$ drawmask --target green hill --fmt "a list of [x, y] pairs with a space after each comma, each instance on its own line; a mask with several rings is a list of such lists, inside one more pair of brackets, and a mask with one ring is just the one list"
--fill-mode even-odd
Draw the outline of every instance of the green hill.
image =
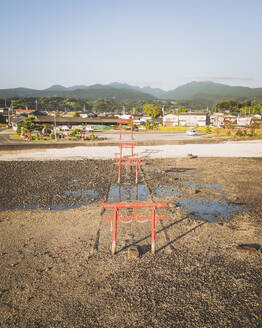
[[85, 98], [90, 100], [103, 99], [111, 99], [120, 102], [125, 102], [127, 103], [141, 101], [149, 101], [155, 99], [152, 95], [142, 92], [134, 90], [128, 89], [111, 87], [100, 85], [95, 85], [87, 87], [82, 86], [78, 89], [74, 89], [74, 87], [66, 88], [62, 86], [56, 85], [44, 90], [38, 90], [22, 88], [8, 89], [0, 89], [0, 97], [3, 98], [26, 97], [70, 97]]
[[254, 88], [234, 86], [229, 86], [224, 84], [216, 83], [208, 81], [209, 82], [191, 82], [187, 84], [181, 86], [173, 90], [167, 92], [161, 97], [164, 99], [180, 100], [185, 99], [189, 99], [193, 100], [200, 99], [205, 99], [214, 102], [224, 99], [232, 99], [249, 98], [262, 96], [262, 88]]
[[71, 98], [73, 97], [92, 100], [101, 99], [111, 99], [117, 102], [132, 103], [143, 101], [149, 102], [155, 99], [182, 101], [189, 101], [202, 107], [212, 106], [221, 100], [230, 99], [240, 101], [247, 99], [262, 99], [262, 88], [253, 88], [237, 86], [230, 86], [223, 84], [208, 81], [206, 82], [191, 82], [169, 91], [165, 91], [160, 89], [148, 87], [139, 87], [116, 82], [106, 85], [97, 84], [89, 86], [81, 85], [69, 87], [65, 87], [60, 85], [54, 85], [44, 90], [37, 90], [25, 88], [4, 89], [0, 89], [0, 98], [31, 97], [56, 97]]

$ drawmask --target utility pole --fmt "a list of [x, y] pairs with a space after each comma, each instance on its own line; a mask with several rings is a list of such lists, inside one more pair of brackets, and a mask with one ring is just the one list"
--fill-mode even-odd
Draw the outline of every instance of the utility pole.
[[36, 98], [35, 102], [36, 106], [36, 112], [38, 109], [38, 103]]
[[56, 112], [54, 112], [54, 129], [55, 141], [57, 139], [56, 128]]
[[8, 109], [8, 127], [10, 127], [10, 106]]
[[13, 112], [13, 104], [11, 99], [11, 103], [9, 108], [8, 109], [8, 127], [11, 127], [11, 119]]

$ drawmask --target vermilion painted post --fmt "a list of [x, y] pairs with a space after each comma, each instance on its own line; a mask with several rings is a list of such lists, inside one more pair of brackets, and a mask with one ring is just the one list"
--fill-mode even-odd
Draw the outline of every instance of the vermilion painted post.
[[120, 184], [121, 174], [121, 168], [122, 162], [120, 157], [119, 162], [118, 177], [118, 184]]
[[113, 256], [116, 252], [116, 248], [117, 232], [117, 222], [118, 208], [114, 208], [114, 219], [112, 233], [112, 254]]
[[131, 155], [134, 156], [134, 145], [132, 143], [131, 148]]
[[136, 185], [138, 182], [138, 161], [136, 161]]
[[118, 201], [121, 202], [121, 188], [119, 184], [118, 189]]
[[152, 234], [151, 249], [152, 254], [155, 254], [155, 223], [156, 213], [156, 209], [155, 206], [152, 210]]
[[120, 144], [120, 158], [122, 158], [122, 150], [123, 146], [124, 145]]
[[122, 123], [120, 123], [120, 140], [122, 140]]

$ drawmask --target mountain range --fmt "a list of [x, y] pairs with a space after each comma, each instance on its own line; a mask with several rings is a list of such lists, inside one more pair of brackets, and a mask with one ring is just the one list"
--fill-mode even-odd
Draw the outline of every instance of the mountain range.
[[157, 88], [133, 86], [125, 83], [116, 82], [105, 85], [97, 84], [89, 86], [81, 85], [77, 85], [70, 87], [65, 87], [61, 85], [55, 85], [43, 90], [39, 90], [24, 88], [4, 89], [0, 89], [0, 98], [29, 97], [71, 97], [86, 98], [92, 100], [104, 98], [122, 102], [132, 103], [138, 101], [150, 101], [155, 99], [172, 100], [180, 101], [183, 100], [189, 100], [207, 105], [212, 105], [223, 99], [231, 99], [240, 100], [256, 98], [262, 98], [262, 88], [253, 88], [237, 86], [231, 86], [210, 81], [200, 82], [193, 81], [178, 87], [176, 89], [167, 91]]

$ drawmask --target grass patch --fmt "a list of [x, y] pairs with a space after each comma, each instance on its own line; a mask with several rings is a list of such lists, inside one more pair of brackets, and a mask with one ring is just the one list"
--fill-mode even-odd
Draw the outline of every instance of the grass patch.
[[11, 135], [8, 137], [12, 140], [24, 140], [24, 137], [19, 135]]
[[179, 126], [171, 127], [162, 126], [158, 126], [156, 130], [156, 131], [163, 132], [186, 132], [188, 128], [189, 127], [183, 127]]

